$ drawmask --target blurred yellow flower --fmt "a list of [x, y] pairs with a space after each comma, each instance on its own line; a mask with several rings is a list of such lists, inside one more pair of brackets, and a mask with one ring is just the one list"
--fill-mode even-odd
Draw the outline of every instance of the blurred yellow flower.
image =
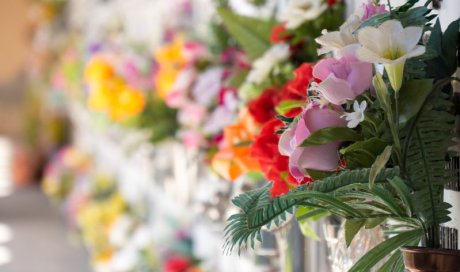
[[159, 70], [155, 78], [155, 85], [157, 93], [160, 98], [164, 99], [171, 90], [179, 74], [184, 67], [187, 62], [187, 58], [184, 54], [184, 41], [183, 37], [179, 35], [170, 43], [161, 48], [155, 52], [155, 59], [159, 66]]
[[101, 56], [94, 56], [89, 62], [86, 67], [85, 72], [85, 80], [90, 84], [99, 83], [112, 78], [115, 74], [114, 70], [111, 64]]

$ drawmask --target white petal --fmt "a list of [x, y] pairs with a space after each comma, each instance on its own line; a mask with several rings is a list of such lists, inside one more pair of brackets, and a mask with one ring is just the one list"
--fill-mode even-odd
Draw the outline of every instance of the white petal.
[[403, 31], [403, 27], [400, 21], [396, 20], [390, 20], [386, 21], [377, 28], [383, 33], [388, 35], [392, 33], [398, 33]]
[[422, 35], [423, 29], [420, 27], [406, 27], [408, 28], [404, 28], [403, 33], [402, 31], [403, 36], [401, 41], [406, 53], [409, 52], [414, 49], [415, 45], [416, 46], [420, 39]]
[[340, 33], [339, 31], [332, 31], [334, 32], [329, 32], [315, 39], [316, 42], [321, 45], [334, 48], [340, 48], [344, 46], [343, 42], [341, 38]]
[[389, 36], [384, 33], [379, 29], [372, 27], [365, 27], [358, 32], [358, 40], [361, 45], [371, 51], [378, 55], [382, 56], [387, 48], [389, 48], [389, 43], [390, 41]]
[[357, 127], [357, 126], [359, 123], [359, 121], [355, 119], [353, 120], [352, 120], [347, 123], [347, 127], [349, 128], [353, 128]]
[[426, 49], [425, 46], [423, 46], [417, 45], [413, 50], [407, 53], [406, 57], [409, 58], [419, 56], [425, 53]]
[[374, 52], [369, 50], [369, 49], [362, 47], [363, 48], [359, 48], [356, 53], [356, 57], [361, 61], [371, 63], [390, 63], [391, 61], [387, 59], [386, 59]]
[[360, 111], [360, 107], [358, 102], [356, 99], [353, 104], [353, 108], [355, 112], [359, 112]]
[[367, 106], [367, 101], [365, 100], [363, 100], [360, 105], [360, 112], [364, 112], [366, 110]]

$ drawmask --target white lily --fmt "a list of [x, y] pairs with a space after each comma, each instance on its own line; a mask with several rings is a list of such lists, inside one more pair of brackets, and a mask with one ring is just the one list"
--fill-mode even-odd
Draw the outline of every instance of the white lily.
[[366, 62], [383, 64], [388, 74], [391, 85], [396, 92], [401, 88], [404, 68], [405, 63], [407, 59], [424, 54], [425, 50], [425, 46], [417, 45], [422, 35], [423, 28], [414, 26], [403, 28], [402, 24], [396, 20], [390, 20], [385, 22], [377, 28], [373, 27], [366, 27], [360, 30], [358, 34], [358, 40], [362, 47], [357, 50], [357, 57], [362, 61]]
[[320, 55], [339, 50], [349, 45], [353, 44], [358, 43], [358, 38], [352, 33], [357, 29], [361, 23], [361, 15], [353, 14], [341, 25], [338, 31], [327, 32], [326, 30], [323, 30], [323, 35], [315, 39], [316, 42], [322, 46], [318, 51], [318, 55]]
[[303, 23], [309, 20], [315, 19], [324, 12], [327, 8], [327, 4], [322, 0], [291, 0], [288, 4], [284, 12], [281, 13], [280, 20], [286, 23], [286, 28], [290, 29], [294, 29], [298, 27]]
[[288, 58], [290, 48], [288, 44], [284, 43], [278, 43], [270, 48], [267, 52], [265, 52], [263, 56], [258, 59], [254, 62], [251, 70], [246, 80], [247, 82], [259, 84], [266, 78], [274, 66], [279, 63]]
[[352, 128], [354, 128], [358, 126], [358, 124], [362, 122], [365, 118], [365, 117], [364, 113], [367, 107], [367, 103], [364, 99], [360, 104], [355, 99], [353, 106], [353, 108], [354, 112], [349, 113], [345, 113], [342, 115], [348, 123], [347, 122], [347, 127]]

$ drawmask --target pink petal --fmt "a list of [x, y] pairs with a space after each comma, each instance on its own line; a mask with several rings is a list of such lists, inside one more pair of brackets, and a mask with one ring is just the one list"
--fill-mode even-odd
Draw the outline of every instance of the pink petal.
[[340, 79], [331, 74], [329, 77], [318, 85], [318, 89], [321, 93], [327, 100], [333, 104], [338, 105], [342, 104], [346, 102], [346, 100], [352, 100], [357, 96], [352, 90], [350, 84], [346, 80]]
[[311, 169], [323, 171], [327, 171], [334, 170], [338, 166], [339, 162], [339, 156], [338, 152], [339, 142], [334, 142], [319, 146], [311, 146], [304, 148], [299, 157], [298, 164], [301, 169]]
[[284, 131], [279, 140], [278, 145], [278, 149], [281, 155], [289, 156], [294, 152], [295, 146], [293, 146], [293, 141], [295, 138], [295, 132], [297, 125], [297, 123], [292, 123], [290, 127], [286, 130]]
[[350, 63], [351, 71], [347, 79], [348, 82], [351, 86], [351, 88], [355, 95], [360, 95], [366, 90], [370, 88], [372, 81], [373, 72], [371, 63], [366, 63], [358, 61]]
[[312, 72], [314, 77], [321, 80], [324, 80], [332, 73], [333, 67], [337, 62], [337, 60], [333, 58], [327, 58], [319, 61], [313, 68], [313, 72]]

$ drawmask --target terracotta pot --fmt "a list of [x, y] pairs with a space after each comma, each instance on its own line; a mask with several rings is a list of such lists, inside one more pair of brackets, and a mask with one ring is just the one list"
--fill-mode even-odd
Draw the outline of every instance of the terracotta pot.
[[433, 248], [417, 247], [402, 247], [401, 250], [403, 254], [404, 259], [404, 263], [407, 270], [411, 272], [460, 272], [460, 250], [442, 249]]

